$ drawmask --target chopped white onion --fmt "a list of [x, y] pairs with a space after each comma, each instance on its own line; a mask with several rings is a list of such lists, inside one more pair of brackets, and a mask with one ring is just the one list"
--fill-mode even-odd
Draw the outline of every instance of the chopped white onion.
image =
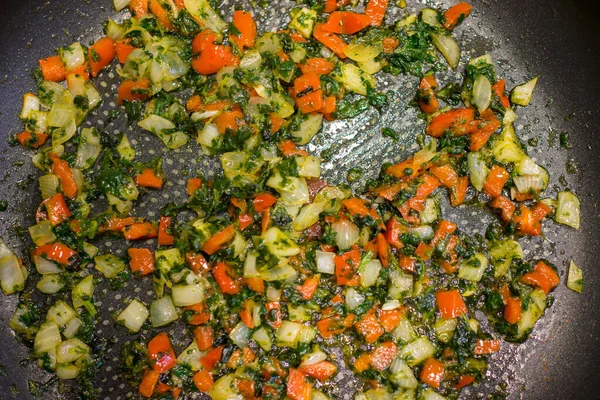
[[63, 335], [68, 339], [70, 339], [74, 337], [83, 323], [81, 319], [75, 317], [68, 322], [63, 331]]
[[46, 274], [57, 274], [63, 272], [63, 270], [60, 266], [55, 263], [40, 256], [37, 255], [33, 257], [34, 259], [34, 263], [38, 272], [43, 275]]
[[47, 274], [43, 275], [36, 285], [36, 288], [41, 292], [45, 294], [54, 294], [58, 292], [64, 288], [64, 284], [59, 274]]
[[332, 224], [332, 229], [335, 234], [335, 240], [337, 245], [340, 250], [344, 250], [349, 248], [357, 242], [359, 238], [359, 230], [356, 225], [348, 220], [342, 220]]
[[200, 303], [204, 300], [204, 290], [202, 284], [195, 284], [185, 285], [179, 284], [175, 285], [171, 288], [172, 292], [173, 305], [180, 307], [188, 306]]
[[556, 222], [569, 226], [575, 229], [580, 229], [580, 202], [576, 195], [568, 191], [563, 191], [558, 194], [558, 204], [556, 210], [555, 218]]
[[90, 352], [89, 346], [84, 343], [80, 340], [75, 338], [61, 342], [57, 347], [57, 363], [59, 364], [70, 363], [84, 356]]
[[382, 267], [381, 262], [377, 259], [372, 259], [362, 268], [359, 269], [359, 274], [361, 278], [361, 286], [365, 287], [369, 287], [375, 285]]
[[461, 51], [459, 46], [454, 37], [449, 34], [441, 34], [431, 33], [431, 37], [434, 43], [440, 52], [444, 57], [450, 66], [450, 67], [454, 69], [457, 67], [460, 60]]
[[77, 316], [77, 313], [65, 302], [59, 299], [54, 305], [50, 307], [47, 313], [46, 319], [50, 321], [54, 321], [58, 326], [65, 326], [69, 321]]
[[40, 327], [35, 337], [34, 342], [34, 353], [39, 355], [54, 349], [62, 342], [61, 335], [59, 329], [57, 325], [54, 321], [45, 321]]
[[23, 270], [20, 265], [19, 259], [14, 255], [11, 255], [0, 259], [0, 284], [5, 295], [8, 295], [24, 289], [26, 276], [24, 275]]
[[331, 274], [335, 274], [335, 253], [331, 252], [327, 252], [316, 250], [315, 254], [316, 256], [316, 261], [317, 269], [319, 273]]
[[251, 331], [241, 320], [236, 326], [230, 333], [229, 336], [233, 343], [240, 348], [245, 348], [247, 345], [250, 337]]
[[116, 318], [117, 322], [121, 322], [129, 331], [136, 333], [140, 330], [143, 325], [148, 318], [150, 314], [146, 306], [135, 298], [129, 304]]
[[356, 308], [364, 302], [365, 298], [365, 296], [357, 291], [357, 290], [353, 288], [350, 288], [346, 290], [345, 295], [345, 299], [346, 303], [351, 310], [355, 309]]
[[302, 361], [299, 367], [311, 365], [318, 363], [327, 359], [327, 354], [322, 351], [319, 347], [315, 347], [315, 348], [312, 353], [307, 354], [302, 357]]
[[170, 296], [162, 296], [164, 297], [152, 301], [150, 308], [150, 320], [154, 328], [164, 326], [178, 319], [179, 316]]
[[125, 265], [123, 261], [118, 257], [112, 254], [106, 254], [104, 255], [97, 256], [93, 259], [96, 264], [95, 268], [103, 274], [107, 278], [112, 279], [116, 278], [118, 274], [124, 271]]

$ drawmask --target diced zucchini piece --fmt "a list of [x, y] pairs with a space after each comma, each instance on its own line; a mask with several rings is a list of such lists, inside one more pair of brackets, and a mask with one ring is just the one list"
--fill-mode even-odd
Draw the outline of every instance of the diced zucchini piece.
[[211, 6], [209, 0], [184, 0], [184, 4], [187, 10], [194, 19], [200, 23], [200, 26], [206, 26], [216, 32], [221, 33], [226, 29], [228, 25], [221, 17]]
[[298, 115], [297, 118], [301, 119], [297, 129], [291, 130], [291, 135], [298, 140], [298, 143], [302, 145], [309, 143], [312, 138], [319, 132], [322, 126], [323, 114], [319, 113], [313, 113], [315, 114], [302, 115]]
[[459, 278], [469, 280], [475, 282], [479, 282], [482, 277], [484, 272], [488, 265], [488, 260], [484, 255], [480, 253], [476, 253], [475, 255], [466, 260], [463, 260], [460, 267], [458, 275]]
[[490, 256], [495, 270], [494, 274], [496, 278], [503, 276], [506, 272], [514, 259], [523, 259], [524, 256], [522, 248], [517, 241], [510, 239], [506, 239], [494, 242], [489, 246], [488, 253]]
[[563, 191], [558, 194], [558, 203], [556, 209], [555, 218], [556, 222], [569, 226], [575, 229], [579, 229], [580, 225], [580, 202], [576, 195], [568, 191]]
[[461, 51], [459, 46], [454, 37], [449, 34], [435, 33], [431, 33], [432, 40], [440, 52], [444, 57], [450, 66], [450, 67], [454, 69], [457, 67], [460, 60]]
[[366, 95], [368, 86], [375, 88], [377, 83], [374, 77], [353, 64], [344, 63], [339, 69], [339, 71], [334, 70], [332, 73], [333, 78], [342, 84], [346, 89], [362, 95]]
[[438, 12], [435, 10], [431, 8], [425, 8], [421, 10], [421, 14], [420, 15], [423, 22], [428, 25], [435, 28], [440, 28], [442, 27], [438, 19]]
[[348, 58], [354, 61], [359, 62], [366, 62], [375, 59], [383, 50], [382, 45], [359, 43], [352, 43], [344, 48], [344, 52]]
[[317, 19], [317, 12], [313, 10], [306, 7], [303, 7], [299, 9], [293, 9], [291, 12], [292, 19], [288, 28], [297, 30], [303, 37], [307, 39], [311, 37], [314, 26]]
[[433, 356], [436, 351], [435, 347], [427, 337], [422, 336], [407, 344], [399, 350], [398, 356], [406, 361], [408, 365], [412, 367], [418, 365], [424, 361], [428, 358]]
[[573, 261], [571, 261], [568, 273], [567, 283], [567, 287], [579, 293], [581, 293], [583, 289], [583, 283], [584, 285], [582, 271]]
[[511, 102], [518, 105], [524, 106], [528, 106], [531, 100], [535, 87], [537, 83], [538, 77], [536, 77], [531, 80], [521, 85], [517, 86], [512, 90], [510, 98]]
[[486, 76], [480, 74], [475, 80], [473, 87], [473, 91], [472, 102], [477, 108], [480, 113], [486, 110], [489, 106], [491, 102], [492, 96], [492, 85]]
[[519, 162], [527, 156], [523, 150], [515, 132], [513, 124], [510, 124], [505, 126], [502, 133], [497, 136], [493, 144], [492, 152], [496, 160], [502, 162]]

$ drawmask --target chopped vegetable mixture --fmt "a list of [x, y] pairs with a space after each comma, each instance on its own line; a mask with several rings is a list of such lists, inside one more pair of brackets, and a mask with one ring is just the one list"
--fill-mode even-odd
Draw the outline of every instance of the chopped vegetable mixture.
[[[35, 152], [32, 163], [44, 173], [38, 179], [42, 200], [29, 231], [33, 243], [28, 260], [21, 260], [0, 241], [0, 284], [6, 295], [23, 290], [28, 276], [50, 300], [46, 308], [23, 296], [9, 325], [31, 346], [40, 367], [63, 379], [79, 379], [87, 397], [94, 396], [93, 377], [102, 359], [96, 348], [94, 287], [103, 280], [118, 289], [130, 272], [135, 280], [152, 280], [155, 297], [149, 304], [133, 297], [113, 318], [125, 335], [151, 329], [152, 337], [127, 343], [122, 350], [122, 378], [135, 385], [140, 397], [172, 399], [194, 391], [206, 392], [213, 399], [287, 399], [300, 400], [338, 398], [338, 388], [330, 384], [342, 368], [360, 378], [356, 399], [455, 399], [462, 388], [485, 378], [489, 355], [500, 351], [505, 342], [523, 342], [552, 302], [551, 292], [561, 282], [556, 267], [544, 259], [526, 260], [518, 238], [541, 235], [547, 219], [579, 229], [579, 200], [570, 190], [559, 193], [556, 200], [542, 197], [550, 179], [547, 170], [528, 155], [514, 128], [518, 107], [529, 105], [538, 77], [509, 90], [487, 54], [468, 61], [462, 81], [440, 87], [435, 74], [459, 66], [461, 52], [452, 32], [472, 11], [464, 1], [443, 11], [427, 8], [394, 22], [387, 18], [388, 0], [368, 0], [364, 8], [349, 0], [319, 0], [293, 8], [290, 23], [279, 31], [261, 33], [252, 12], [236, 10], [231, 21], [222, 18], [216, 2], [205, 0], [114, 0], [118, 12], [128, 6], [131, 16], [120, 23], [108, 19], [103, 37], [88, 47], [76, 41], [39, 62], [37, 94], [26, 93], [21, 114], [25, 129], [15, 140]], [[331, 121], [355, 117], [370, 108], [388, 106], [376, 76], [381, 70], [390, 75], [409, 74], [421, 80], [412, 103], [427, 122], [420, 150], [398, 164], [383, 163], [379, 176], [357, 191], [321, 180], [321, 160], [303, 147]], [[223, 172], [211, 179], [193, 172], [187, 183], [188, 202], [164, 206], [158, 219], [139, 214], [134, 205], [149, 191], [170, 191], [161, 157], [142, 163], [126, 134], [112, 135], [82, 124], [103, 99], [93, 81], [112, 67], [122, 80], [113, 96], [132, 122], [165, 143], [159, 154], [190, 145], [200, 154], [219, 156]], [[465, 234], [455, 222], [443, 218], [441, 202], [460, 207], [484, 203], [497, 218], [482, 235]], [[127, 241], [126, 256], [100, 252], [97, 239]], [[188, 340], [182, 347], [167, 332], [175, 320], [185, 324]], [[583, 290], [582, 271], [572, 263], [567, 284], [575, 291]], [[350, 181], [361, 180], [359, 165], [347, 174]], [[393, 140], [401, 133], [385, 127], [381, 133]]]

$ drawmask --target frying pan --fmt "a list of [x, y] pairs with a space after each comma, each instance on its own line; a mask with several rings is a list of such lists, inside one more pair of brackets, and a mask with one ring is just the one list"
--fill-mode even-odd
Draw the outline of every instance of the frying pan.
[[[473, 0], [474, 13], [457, 31], [465, 58], [491, 52], [499, 74], [507, 77], [510, 87], [536, 75], [541, 76], [532, 105], [519, 113], [517, 130], [522, 139], [539, 138], [537, 146], [527, 146], [531, 155], [550, 170], [552, 178], [548, 196], [564, 189], [562, 181], [580, 196], [582, 207], [582, 227], [578, 232], [547, 222], [546, 237], [523, 241], [527, 258], [544, 257], [554, 261], [564, 278], [571, 258], [584, 269], [584, 294], [578, 295], [561, 284], [554, 293], [555, 304], [539, 322], [529, 341], [520, 346], [505, 345], [500, 353], [492, 357], [488, 376], [484, 383], [464, 391], [460, 398], [485, 398], [507, 384], [511, 399], [600, 399], [597, 381], [600, 371], [600, 330], [597, 326], [597, 316], [600, 311], [600, 273], [596, 266], [600, 240], [598, 205], [600, 190], [597, 180], [600, 172], [600, 141], [595, 137], [600, 131], [597, 115], [600, 110], [600, 40], [596, 19], [600, 6], [592, 0], [502, 0]], [[0, 213], [0, 237], [21, 256], [26, 256], [29, 241], [21, 229], [32, 224], [31, 215], [41, 200], [34, 180], [38, 173], [29, 161], [30, 152], [9, 145], [8, 138], [20, 130], [19, 112], [22, 94], [36, 89], [30, 75], [39, 58], [52, 54], [55, 48], [76, 41], [88, 44], [101, 36], [101, 22], [109, 17], [117, 18], [110, 1], [46, 0], [5, 1], [0, 18], [0, 199], [8, 201], [8, 210]], [[368, 176], [376, 174], [382, 161], [396, 161], [405, 157], [414, 145], [414, 134], [421, 128], [414, 124], [414, 113], [406, 103], [414, 95], [415, 79], [383, 77], [382, 89], [390, 89], [391, 106], [380, 115], [372, 110], [352, 121], [339, 122], [326, 127], [308, 148], [316, 153], [332, 147], [335, 155], [324, 163], [324, 175], [331, 183], [343, 180], [348, 169], [359, 164]], [[118, 377], [119, 349], [130, 337], [114, 327], [110, 314], [123, 308], [128, 295], [149, 300], [151, 287], [144, 280], [131, 279], [120, 292], [100, 286], [95, 295], [100, 311], [96, 321], [97, 347], [105, 347], [103, 363], [94, 380], [101, 399], [130, 398], [136, 391]], [[19, 298], [0, 296], [0, 398], [33, 398], [28, 389], [30, 382], [42, 383], [43, 399], [79, 398], [75, 385], [44, 384], [52, 378], [29, 360], [27, 348], [14, 336], [7, 324]], [[163, 153], [170, 197], [166, 200], [162, 193], [146, 193], [137, 210], [138, 215], [157, 216], [160, 205], [167, 201], [183, 201], [185, 172], [199, 169], [206, 173], [213, 173], [215, 160], [201, 156], [193, 144], [177, 153]], [[141, 160], [163, 154], [161, 142], [129, 126], [123, 116], [108, 124], [105, 112], [115, 100], [113, 86], [118, 79], [113, 75], [103, 71], [98, 88], [106, 94], [101, 109], [91, 116], [92, 123], [108, 134], [126, 131], [135, 141]], [[463, 230], [481, 231], [488, 216], [468, 209], [448, 210]], [[263, 22], [259, 27], [281, 27], [283, 11], [290, 3], [274, 0], [264, 11], [255, 10]], [[343, 372], [334, 384], [340, 388], [339, 398], [351, 399], [355, 385]], [[390, 126], [403, 132], [401, 142], [393, 143], [379, 134], [381, 126]], [[573, 148], [563, 149], [551, 138], [561, 132], [569, 132]], [[113, 243], [100, 241], [101, 250], [122, 254], [123, 249]], [[577, 163], [578, 174], [567, 174], [564, 164], [571, 159]], [[166, 328], [171, 335], [180, 335], [184, 327], [176, 325]], [[227, 14], [235, 4], [224, 0], [221, 7]], [[446, 8], [451, 2], [443, 1], [433, 5]], [[409, 8], [423, 5], [409, 0]], [[147, 339], [152, 333], [142, 332]]]

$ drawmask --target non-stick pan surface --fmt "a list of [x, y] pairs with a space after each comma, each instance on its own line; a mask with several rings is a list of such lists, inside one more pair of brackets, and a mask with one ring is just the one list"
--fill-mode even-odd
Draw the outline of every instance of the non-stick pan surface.
[[[598, 6], [593, 1], [541, 0], [473, 0], [474, 14], [459, 30], [465, 58], [490, 52], [498, 64], [497, 71], [508, 78], [511, 86], [535, 75], [541, 76], [532, 106], [519, 112], [518, 132], [522, 139], [538, 138], [538, 146], [528, 148], [531, 155], [550, 170], [552, 178], [548, 194], [553, 195], [564, 187], [563, 181], [580, 196], [582, 204], [582, 227], [578, 232], [550, 223], [546, 225], [547, 238], [524, 241], [527, 257], [542, 256], [555, 262], [564, 277], [571, 258], [584, 269], [585, 289], [580, 296], [562, 285], [555, 291], [556, 303], [539, 323], [530, 340], [522, 346], [506, 346], [492, 360], [488, 382], [465, 391], [463, 398], [482, 398], [507, 384], [513, 399], [600, 399], [600, 329], [597, 324], [600, 308], [598, 256], [600, 249], [599, 209], [600, 191], [600, 118], [600, 37], [597, 26]], [[35, 90], [30, 74], [40, 58], [50, 55], [55, 48], [79, 40], [87, 44], [101, 36], [101, 21], [115, 16], [110, 0], [2, 1], [0, 20], [0, 200], [8, 200], [8, 210], [0, 213], [0, 237], [24, 257], [29, 244], [21, 229], [31, 225], [31, 215], [40, 200], [36, 183], [28, 183], [39, 174], [29, 162], [30, 153], [18, 147], [9, 147], [8, 138], [22, 129], [18, 114], [23, 93]], [[338, 123], [328, 127], [310, 148], [316, 152], [332, 147], [336, 155], [325, 164], [325, 176], [331, 181], [342, 180], [348, 168], [358, 164], [375, 175], [381, 162], [402, 159], [414, 143], [414, 133], [420, 128], [408, 124], [415, 116], [405, 105], [414, 92], [414, 80], [403, 78], [386, 80], [394, 104], [380, 116], [373, 110], [351, 122]], [[109, 314], [121, 308], [126, 296], [147, 297], [149, 286], [132, 279], [122, 291], [99, 290], [96, 301], [102, 303], [96, 327], [106, 342], [105, 363], [95, 379], [102, 399], [124, 399], [136, 391], [118, 377], [119, 347], [128, 338], [115, 328]], [[0, 296], [0, 398], [31, 399], [28, 382], [46, 383], [51, 377], [28, 360], [28, 351], [14, 336], [8, 325], [17, 301], [17, 296]], [[177, 182], [187, 165], [209, 172], [214, 160], [202, 157], [194, 145], [178, 154], [165, 154], [166, 170], [174, 184], [169, 190], [173, 200], [181, 199]], [[125, 130], [137, 135], [122, 117], [107, 125], [105, 113], [115, 99], [110, 89], [116, 78], [104, 72], [100, 80], [106, 83], [104, 107], [91, 120], [108, 134]], [[483, 230], [479, 215], [471, 215], [471, 210], [449, 211], [463, 230]], [[142, 158], [161, 154], [162, 148], [157, 141], [140, 135], [137, 144]], [[272, 27], [282, 23], [283, 3], [272, 1], [265, 11], [259, 11]], [[400, 129], [404, 134], [400, 145], [383, 140], [378, 133], [382, 124]], [[166, 199], [150, 195], [142, 202], [144, 212], [151, 217]], [[58, 391], [51, 385], [42, 398], [79, 398], [75, 390]], [[572, 148], [565, 151], [554, 139], [561, 132], [570, 132]], [[568, 174], [565, 167], [568, 159], [577, 163], [577, 174]], [[352, 398], [351, 392], [341, 389], [339, 398]], [[340, 378], [338, 386], [352, 387], [345, 378]], [[421, 8], [420, 2], [408, 0], [409, 7]], [[224, 0], [222, 7], [231, 11], [232, 2]], [[449, 5], [449, 0], [434, 4], [441, 7]], [[177, 334], [181, 329], [177, 326], [170, 329]]]

